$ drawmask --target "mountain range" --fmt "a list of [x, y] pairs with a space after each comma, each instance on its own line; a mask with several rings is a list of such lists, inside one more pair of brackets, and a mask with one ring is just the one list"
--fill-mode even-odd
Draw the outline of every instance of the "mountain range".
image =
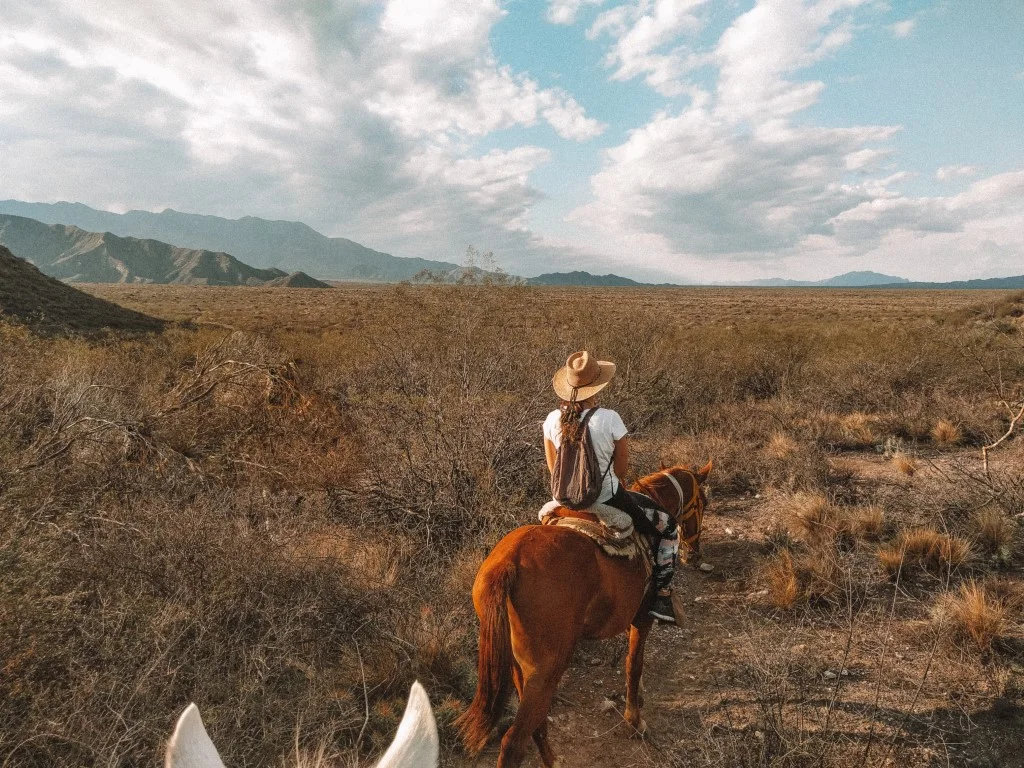
[[121, 214], [94, 209], [79, 203], [31, 203], [4, 199], [0, 204], [0, 213], [30, 218], [49, 224], [73, 225], [91, 232], [108, 232], [117, 236], [153, 239], [184, 248], [229, 253], [235, 258], [259, 268], [277, 268], [288, 272], [302, 271], [321, 279], [395, 282], [412, 279], [425, 270], [441, 274], [458, 269], [460, 265], [442, 261], [398, 257], [371, 249], [348, 239], [328, 237], [302, 223], [290, 221], [274, 221], [253, 217], [234, 219], [180, 212], [170, 209], [157, 213], [134, 210]]
[[106, 232], [91, 232], [66, 224], [46, 224], [30, 218], [0, 214], [0, 243], [17, 255], [30, 261], [51, 277], [71, 282], [171, 283], [215, 285], [260, 285], [294, 287], [330, 287], [300, 272], [290, 274], [278, 269], [258, 269], [245, 264], [227, 253], [179, 247], [155, 240], [119, 236]]
[[[411, 280], [422, 282], [470, 282], [492, 276], [476, 267], [467, 267], [444, 261], [400, 257], [370, 249], [346, 238], [328, 237], [300, 222], [267, 220], [254, 217], [231, 219], [167, 210], [161, 212], [133, 211], [121, 214], [94, 209], [79, 203], [32, 203], [8, 199], [0, 202], [0, 219], [8, 222], [6, 229], [0, 222], [0, 241], [40, 266], [44, 272], [67, 280], [279, 285], [324, 287], [309, 274], [325, 279], [388, 282]], [[764, 287], [991, 288], [1024, 289], [1024, 275], [943, 283], [911, 282], [905, 278], [868, 271], [854, 271], [816, 282], [775, 278], [720, 285]], [[583, 271], [548, 273], [524, 280], [513, 275], [493, 275], [500, 282], [524, 282], [535, 285], [566, 286], [633, 287], [653, 285], [612, 274], [596, 275]], [[46, 235], [24, 223], [30, 219], [50, 226], [51, 232]], [[14, 228], [9, 222], [18, 216], [23, 220]]]
[[777, 278], [749, 281], [740, 284], [747, 286], [778, 287], [862, 287], [893, 286], [907, 284], [911, 282], [905, 278], [869, 271], [852, 271], [830, 278], [817, 281], [805, 281]]

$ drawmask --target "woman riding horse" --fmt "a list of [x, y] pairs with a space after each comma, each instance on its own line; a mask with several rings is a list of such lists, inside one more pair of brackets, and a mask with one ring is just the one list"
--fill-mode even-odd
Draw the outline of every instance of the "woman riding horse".
[[[536, 745], [545, 768], [554, 768], [559, 764], [548, 739], [548, 713], [560, 679], [570, 664], [576, 644], [584, 638], [608, 638], [629, 631], [629, 647], [626, 659], [626, 704], [623, 717], [636, 734], [647, 730], [641, 712], [640, 684], [646, 639], [655, 620], [648, 610], [650, 580], [642, 559], [610, 556], [588, 536], [564, 525], [526, 525], [509, 532], [488, 554], [474, 579], [473, 600], [480, 623], [477, 689], [472, 704], [456, 721], [470, 754], [482, 750], [498, 724], [513, 689], [521, 700], [513, 721], [501, 740], [498, 768], [520, 768], [530, 741]], [[701, 523], [707, 500], [704, 487], [713, 466], [710, 461], [700, 469], [686, 465], [668, 467], [638, 480], [635, 486], [672, 514], [674, 525], [682, 527], [688, 547], [699, 551]], [[570, 389], [558, 387], [569, 412], [556, 411], [544, 432], [557, 453], [563, 431], [567, 437], [590, 406], [586, 401], [612, 377], [608, 367], [583, 355], [571, 357], [563, 376]], [[608, 485], [608, 502], [620, 495], [619, 479], [626, 469], [625, 428], [620, 418], [610, 412], [603, 433], [611, 439], [601, 450], [603, 472], [618, 459], [617, 471]]]
[[[553, 387], [561, 402], [560, 407], [549, 414], [543, 425], [545, 451], [549, 472], [553, 471], [558, 451], [563, 441], [578, 443], [582, 437], [582, 429], [589, 429], [590, 442], [596, 455], [598, 468], [603, 474], [602, 488], [595, 503], [610, 505], [628, 514], [636, 528], [657, 538], [654, 574], [655, 598], [649, 610], [650, 615], [664, 622], [676, 623], [671, 598], [671, 585], [679, 548], [677, 527], [674, 518], [642, 494], [628, 491], [619, 480], [627, 474], [629, 461], [628, 432], [619, 414], [615, 410], [597, 407], [597, 396], [614, 377], [616, 366], [611, 362], [597, 360], [586, 351], [571, 354], [565, 364], [553, 377]], [[587, 413], [592, 409], [593, 413], [583, 426]]]

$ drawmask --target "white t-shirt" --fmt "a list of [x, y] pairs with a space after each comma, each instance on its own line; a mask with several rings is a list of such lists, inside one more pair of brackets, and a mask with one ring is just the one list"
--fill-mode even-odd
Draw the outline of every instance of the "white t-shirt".
[[[605, 472], [613, 458], [614, 442], [629, 434], [617, 411], [599, 407], [588, 423], [592, 443], [601, 473]], [[561, 411], [557, 409], [549, 414], [542, 425], [545, 439], [551, 441], [557, 449], [560, 445], [561, 429]], [[613, 466], [605, 476], [601, 493], [596, 503], [605, 502], [613, 496], [618, 487], [618, 480]], [[581, 418], [585, 416], [589, 409], [582, 411]]]

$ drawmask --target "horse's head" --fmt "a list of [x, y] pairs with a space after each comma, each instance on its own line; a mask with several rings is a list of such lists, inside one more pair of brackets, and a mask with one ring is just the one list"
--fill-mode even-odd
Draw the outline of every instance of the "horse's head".
[[680, 541], [693, 554], [700, 555], [700, 542], [704, 513], [707, 503], [706, 487], [708, 478], [713, 468], [713, 462], [709, 461], [706, 465], [699, 469], [685, 465], [677, 465], [643, 477], [636, 483], [636, 488], [652, 498], [674, 517], [680, 530]]

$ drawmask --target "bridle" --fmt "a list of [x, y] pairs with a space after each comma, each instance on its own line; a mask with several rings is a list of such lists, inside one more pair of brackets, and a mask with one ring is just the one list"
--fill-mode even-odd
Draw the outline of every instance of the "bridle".
[[[696, 544], [700, 539], [705, 501], [698, 482], [694, 473], [689, 472], [693, 479], [693, 494], [688, 498], [679, 482], [669, 470], [665, 470], [660, 473], [668, 478], [677, 495], [678, 501], [677, 508], [673, 515], [680, 530], [680, 540], [692, 551], [697, 551]], [[686, 523], [696, 515], [696, 531], [689, 536], [685, 535]]]

